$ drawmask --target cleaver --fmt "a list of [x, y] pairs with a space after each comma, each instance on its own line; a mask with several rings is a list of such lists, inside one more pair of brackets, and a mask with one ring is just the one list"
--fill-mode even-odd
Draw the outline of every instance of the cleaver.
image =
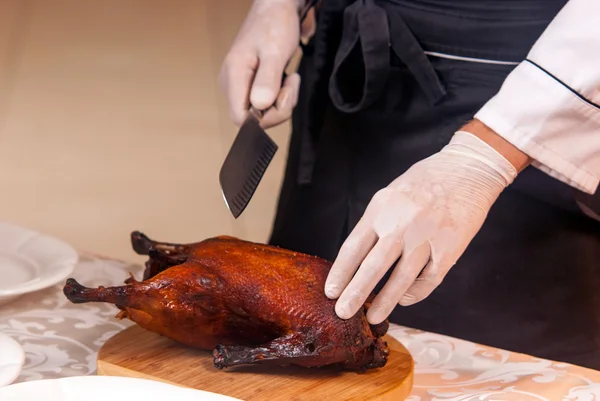
[[[219, 174], [219, 180], [224, 201], [234, 218], [238, 218], [246, 208], [255, 192], [266, 170], [278, 149], [277, 145], [259, 124], [264, 112], [251, 107], [249, 113], [240, 128], [224, 161]], [[318, 0], [308, 0], [300, 13], [300, 25], [303, 22], [310, 9], [316, 4]], [[287, 75], [284, 71], [282, 84]]]

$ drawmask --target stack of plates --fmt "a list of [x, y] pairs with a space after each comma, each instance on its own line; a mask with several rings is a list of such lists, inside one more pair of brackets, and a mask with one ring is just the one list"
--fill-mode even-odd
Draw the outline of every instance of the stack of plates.
[[50, 236], [43, 235], [37, 232], [5, 222], [0, 222], [0, 278], [0, 305], [12, 302], [22, 295], [47, 288], [65, 280], [72, 272], [78, 260], [78, 253], [70, 246], [64, 242]]
[[[64, 281], [73, 271], [78, 260], [78, 253], [69, 245], [55, 238], [6, 222], [0, 222], [0, 308], [5, 307], [9, 303], [17, 300], [20, 296], [47, 288]], [[23, 350], [15, 340], [0, 332], [0, 387], [10, 384], [19, 376], [25, 359]]]

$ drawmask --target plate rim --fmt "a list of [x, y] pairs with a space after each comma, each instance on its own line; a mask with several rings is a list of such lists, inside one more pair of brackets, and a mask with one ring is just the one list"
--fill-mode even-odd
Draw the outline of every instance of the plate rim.
[[11, 379], [10, 376], [6, 376], [10, 378], [3, 381], [0, 373], [0, 389], [11, 384], [18, 378], [22, 371], [25, 361], [25, 352], [23, 348], [15, 339], [8, 335], [0, 332], [0, 341], [4, 340], [11, 345], [19, 352], [20, 356], [20, 360], [15, 363], [11, 363], [7, 364], [0, 363], [0, 371], [3, 366], [17, 366], [13, 372]]
[[[96, 387], [103, 387], [118, 382], [122, 382], [124, 386], [134, 382], [138, 385], [144, 386], [147, 385], [151, 387], [172, 387], [175, 397], [180, 394], [185, 393], [195, 393], [199, 395], [212, 396], [218, 398], [214, 401], [243, 401], [243, 400], [222, 394], [180, 386], [156, 380], [152, 380], [144, 378], [120, 376], [82, 375], [81, 375], [79, 376], [73, 376], [54, 378], [50, 378], [20, 382], [4, 387], [0, 387], [0, 395], [6, 391], [17, 391], [16, 388], [20, 388], [40, 386], [46, 383], [50, 384], [55, 383], [62, 385], [63, 383], [68, 386], [70, 382], [74, 382], [78, 381], [83, 382], [92, 389]], [[4, 390], [10, 388], [9, 390]]]
[[[65, 280], [68, 276], [72, 274], [79, 260], [79, 254], [75, 248], [65, 241], [53, 235], [45, 234], [40, 231], [8, 221], [2, 220], [0, 225], [12, 229], [22, 231], [28, 231], [32, 238], [46, 238], [51, 240], [58, 244], [64, 251], [65, 259], [59, 263], [53, 263], [57, 267], [51, 275], [43, 275], [37, 276], [33, 279], [23, 283], [15, 285], [14, 288], [6, 289], [0, 289], [0, 299], [19, 296], [48, 288], [53, 286]], [[14, 255], [23, 256], [27, 257], [26, 253], [13, 252]], [[30, 283], [36, 279], [37, 283]]]

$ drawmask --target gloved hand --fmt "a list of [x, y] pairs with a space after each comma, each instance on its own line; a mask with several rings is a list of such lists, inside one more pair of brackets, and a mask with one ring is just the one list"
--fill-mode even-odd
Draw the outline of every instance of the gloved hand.
[[299, 45], [300, 28], [299, 14], [300, 0], [255, 0], [233, 44], [222, 65], [219, 80], [227, 98], [230, 116], [238, 126], [243, 123], [251, 104], [259, 110], [265, 110], [275, 103], [274, 107], [265, 113], [261, 121], [262, 128], [269, 128], [289, 119], [297, 102], [300, 79], [297, 73], [289, 75], [281, 88], [281, 80], [284, 69]]
[[[328, 297], [337, 300], [335, 310], [340, 318], [347, 319], [356, 313], [388, 269], [393, 268], [392, 274], [369, 308], [367, 318], [371, 324], [377, 324], [386, 319], [397, 304], [407, 306], [423, 300], [438, 286], [481, 227], [490, 208], [504, 188], [512, 182], [518, 173], [515, 167], [499, 153], [479, 138], [466, 132], [459, 131], [441, 151], [417, 163], [389, 185], [374, 195], [363, 216], [344, 243], [326, 281], [325, 292]], [[401, 257], [397, 265], [391, 266]]]

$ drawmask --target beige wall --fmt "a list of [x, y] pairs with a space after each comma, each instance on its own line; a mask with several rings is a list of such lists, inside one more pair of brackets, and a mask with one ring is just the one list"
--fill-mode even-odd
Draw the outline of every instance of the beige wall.
[[29, 0], [0, 0], [0, 219], [12, 221], [59, 236], [81, 249], [118, 258], [137, 260], [127, 242], [130, 231], [139, 229], [158, 239], [180, 242], [199, 240], [211, 235], [230, 234], [257, 241], [266, 241], [269, 232], [285, 160], [289, 128], [287, 124], [270, 131], [280, 149], [249, 207], [239, 220], [234, 220], [225, 207], [218, 183], [218, 171], [237, 129], [229, 120], [216, 79], [221, 61], [235, 35], [249, 4], [249, 0]]

